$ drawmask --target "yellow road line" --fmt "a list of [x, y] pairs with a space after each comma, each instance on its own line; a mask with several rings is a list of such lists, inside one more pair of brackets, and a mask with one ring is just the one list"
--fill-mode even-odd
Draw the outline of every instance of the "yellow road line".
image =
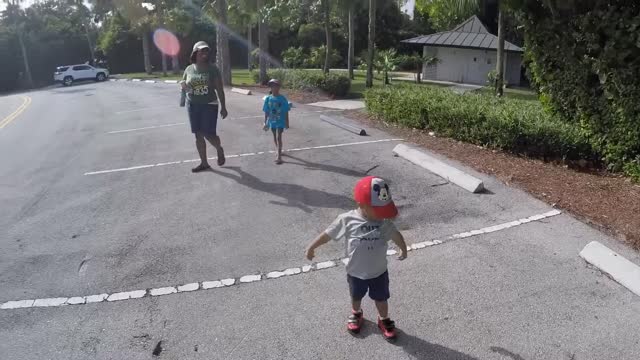
[[29, 96], [22, 96], [23, 102], [16, 110], [1, 121], [0, 122], [0, 129], [4, 128], [4, 127], [10, 123], [16, 118], [28, 107], [32, 100]]

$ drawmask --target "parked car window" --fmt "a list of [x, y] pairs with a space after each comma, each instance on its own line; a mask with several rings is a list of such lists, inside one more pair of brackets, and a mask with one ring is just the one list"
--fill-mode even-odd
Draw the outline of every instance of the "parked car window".
[[74, 66], [73, 69], [75, 71], [85, 70], [89, 70], [90, 68], [90, 67], [85, 65], [81, 65], [79, 66]]

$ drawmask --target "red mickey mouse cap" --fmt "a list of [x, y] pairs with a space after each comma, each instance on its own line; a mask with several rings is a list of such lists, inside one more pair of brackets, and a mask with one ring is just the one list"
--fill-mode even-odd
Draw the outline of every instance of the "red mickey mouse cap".
[[398, 215], [398, 211], [392, 199], [389, 187], [383, 179], [373, 176], [368, 176], [358, 181], [354, 189], [354, 199], [357, 203], [371, 206], [376, 217], [383, 219], [389, 219], [394, 218]]

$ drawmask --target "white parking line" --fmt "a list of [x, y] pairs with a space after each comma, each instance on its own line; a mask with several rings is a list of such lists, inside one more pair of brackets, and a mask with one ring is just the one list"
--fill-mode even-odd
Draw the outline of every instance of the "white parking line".
[[[180, 123], [166, 124], [160, 125], [137, 128], [118, 130], [110, 131], [106, 134], [115, 134], [131, 132], [155, 129], [176, 126], [189, 124], [185, 122]], [[230, 120], [257, 119], [263, 118], [264, 116], [262, 113], [261, 115], [257, 115], [238, 117], [232, 117], [228, 119]], [[341, 110], [328, 110], [326, 111], [297, 112], [292, 112], [292, 115], [307, 115], [325, 112], [332, 111], [343, 111]], [[142, 109], [139, 109], [120, 112], [116, 113], [117, 114], [140, 111], [149, 109], [151, 108], [146, 108]], [[132, 100], [128, 100], [125, 102], [134, 101]]]
[[[129, 171], [141, 169], [172, 165], [183, 163], [190, 163], [200, 161], [199, 159], [189, 159], [189, 160], [166, 162], [129, 167], [95, 171], [83, 173], [87, 176]], [[403, 139], [380, 139], [382, 140], [377, 140], [358, 142], [347, 143], [312, 147], [298, 148], [283, 150], [283, 152], [294, 152], [311, 150], [333, 148], [380, 143], [386, 142], [403, 141]], [[228, 158], [232, 158], [254, 156], [262, 155], [266, 153], [272, 154], [275, 151], [265, 151], [263, 152], [249, 153], [225, 156]], [[218, 157], [210, 157], [209, 160], [214, 160]]]
[[188, 123], [184, 122], [180, 122], [182, 123], [177, 123], [160, 125], [152, 126], [137, 128], [121, 130], [111, 131], [106, 134], [114, 134], [131, 132], [145, 130], [160, 128], [176, 126], [185, 125]]
[[[347, 262], [345, 258], [340, 258], [317, 263], [313, 265], [306, 265], [279, 270], [266, 271], [258, 274], [250, 274], [242, 276], [226, 278], [221, 280], [192, 282], [178, 285], [128, 291], [106, 294], [79, 296], [7, 301], [0, 304], [0, 310], [12, 310], [24, 308], [43, 307], [55, 307], [73, 305], [83, 305], [91, 303], [109, 302], [138, 299], [153, 296], [153, 297], [164, 296], [178, 293], [200, 291], [232, 286], [245, 286], [253, 282], [276, 279], [283, 277], [309, 273], [311, 271], [321, 271], [339, 266]], [[435, 240], [418, 243], [410, 244], [408, 251], [415, 251], [463, 238], [499, 231], [556, 216], [562, 213], [557, 210], [553, 210], [546, 213], [536, 215], [505, 223], [469, 231], [459, 234], [452, 235], [441, 240]], [[388, 257], [397, 253], [393, 250], [388, 252]], [[467, 237], [466, 234], [474, 234]]]
[[118, 115], [121, 114], [136, 112], [150, 110], [156, 109], [173, 108], [177, 108], [177, 106], [175, 105], [166, 105], [164, 106], [158, 106], [142, 108], [129, 110], [121, 111], [114, 113]]

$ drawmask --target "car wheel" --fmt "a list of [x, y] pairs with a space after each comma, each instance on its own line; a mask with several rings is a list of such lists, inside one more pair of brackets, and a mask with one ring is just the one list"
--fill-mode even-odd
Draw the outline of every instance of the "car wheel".
[[107, 78], [106, 77], [104, 73], [98, 73], [96, 77], [96, 81], [102, 82], [103, 81]]
[[66, 76], [63, 80], [63, 85], [66, 86], [71, 86], [73, 82], [73, 78], [70, 76]]

